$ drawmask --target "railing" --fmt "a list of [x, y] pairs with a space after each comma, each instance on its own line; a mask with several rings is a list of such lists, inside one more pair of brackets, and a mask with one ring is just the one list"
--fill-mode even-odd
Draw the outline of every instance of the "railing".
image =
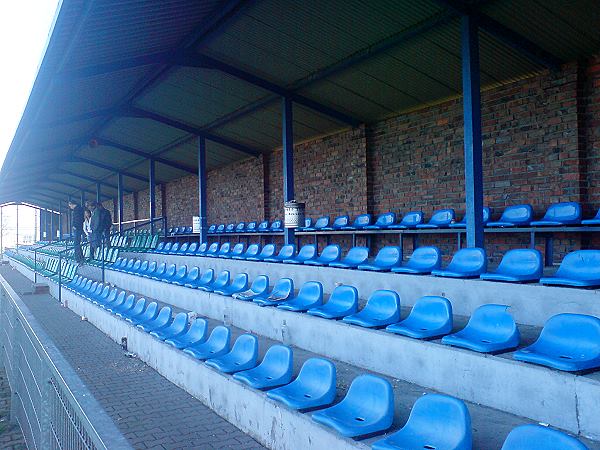
[[63, 449], [67, 450], [94, 449], [118, 450], [132, 448], [111, 419], [103, 410], [54, 345], [25, 305], [4, 278], [0, 275], [0, 341], [2, 348], [0, 359], [6, 370], [11, 393], [11, 421], [19, 424], [29, 449]]

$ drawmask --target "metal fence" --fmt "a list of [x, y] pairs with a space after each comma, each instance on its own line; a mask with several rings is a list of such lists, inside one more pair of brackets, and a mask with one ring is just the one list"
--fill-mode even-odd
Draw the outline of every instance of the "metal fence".
[[28, 448], [41, 450], [56, 449], [78, 450], [83, 449], [132, 449], [111, 419], [103, 410], [48, 337], [23, 302], [2, 276], [0, 276], [0, 341], [2, 348], [0, 359], [6, 370], [11, 392], [11, 420], [18, 423], [24, 435]]

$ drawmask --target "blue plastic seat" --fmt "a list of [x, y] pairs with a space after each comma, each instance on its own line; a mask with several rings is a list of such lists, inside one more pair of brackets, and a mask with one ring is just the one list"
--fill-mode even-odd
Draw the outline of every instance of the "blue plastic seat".
[[208, 250], [208, 243], [206, 242], [202, 242], [198, 247], [195, 253], [195, 256], [203, 256]]
[[553, 277], [544, 277], [539, 281], [543, 284], [577, 287], [600, 287], [600, 250], [577, 250], [566, 255], [563, 259], [558, 269]]
[[288, 264], [302, 264], [308, 261], [317, 257], [317, 247], [313, 244], [308, 244], [310, 245], [305, 245], [301, 248], [296, 256], [291, 258], [285, 259], [281, 262]]
[[582, 214], [581, 205], [577, 202], [564, 202], [551, 205], [547, 210], [544, 216], [540, 221], [531, 221], [531, 226], [554, 226], [573, 225], [580, 224]]
[[208, 285], [212, 283], [214, 278], [214, 269], [206, 269], [202, 274], [198, 273], [198, 276], [194, 277], [194, 279], [190, 279], [185, 282], [184, 286], [195, 289], [200, 286], [204, 286]]
[[225, 233], [231, 233], [235, 231], [235, 224], [233, 223], [229, 223], [225, 228]]
[[230, 273], [228, 270], [224, 270], [218, 275], [214, 281], [208, 284], [204, 285], [197, 285], [196, 288], [203, 291], [207, 292], [211, 292], [217, 289], [222, 289], [226, 287], [230, 282]]
[[483, 353], [494, 353], [502, 351], [514, 349], [518, 346], [520, 339], [520, 333], [512, 317], [507, 311], [509, 307], [505, 305], [491, 304], [487, 304], [481, 306], [475, 310], [468, 322], [466, 327], [456, 333], [442, 337], [442, 343]]
[[133, 265], [131, 266], [128, 265], [128, 266], [124, 272], [132, 274], [136, 274], [134, 273], [139, 269], [141, 265], [141, 261], [139, 260], [135, 260]]
[[190, 256], [195, 255], [198, 249], [199, 245], [199, 243], [197, 242], [193, 242], [191, 243], [190, 243], [186, 252], [185, 251], [185, 255]]
[[163, 249], [165, 245], [165, 243], [164, 241], [160, 241], [157, 246], [153, 251], [155, 253], [160, 253]]
[[285, 260], [293, 258], [296, 253], [296, 248], [295, 244], [287, 244], [282, 246], [277, 256], [268, 257], [263, 259], [263, 261], [268, 262], [282, 262]]
[[487, 227], [511, 227], [528, 226], [533, 218], [533, 210], [530, 204], [522, 204], [520, 205], [515, 205], [507, 207], [503, 212], [499, 220], [488, 222]]
[[307, 311], [308, 309], [315, 308], [323, 304], [323, 285], [319, 282], [313, 281], [309, 281], [304, 283], [296, 296], [285, 301], [277, 305], [278, 308], [285, 310], [299, 312]]
[[168, 251], [168, 254], [176, 254], [179, 250], [180, 244], [179, 242], [175, 242], [171, 247], [170, 251]]
[[268, 292], [269, 284], [269, 278], [265, 275], [260, 275], [254, 279], [249, 289], [232, 295], [233, 298], [246, 301], [250, 301], [259, 296], [264, 295]]
[[212, 234], [216, 232], [217, 226], [216, 224], [211, 224], [213, 225], [210, 225], [207, 232], [209, 233], [207, 234]]
[[401, 249], [396, 246], [388, 246], [382, 248], [378, 253], [374, 260], [370, 263], [362, 264], [358, 266], [358, 270], [379, 271], [389, 271], [395, 267], [401, 266]]
[[[485, 226], [489, 222], [490, 218], [491, 212], [489, 207], [483, 207], [483, 211], [482, 224]], [[466, 223], [466, 214], [461, 221], [449, 224], [450, 228], [463, 229], [465, 229], [467, 224]]]
[[126, 321], [134, 325], [147, 322], [152, 320], [156, 318], [159, 312], [158, 302], [150, 302], [146, 307], [141, 313], [134, 315], [130, 315], [126, 317]]
[[172, 310], [170, 306], [166, 306], [161, 308], [157, 316], [152, 320], [147, 321], [138, 324], [137, 327], [147, 332], [156, 331], [167, 327], [171, 324], [172, 320]]
[[312, 228], [313, 223], [312, 218], [306, 217], [305, 216], [304, 225], [302, 226], [297, 228], [297, 231], [305, 231], [310, 228]]
[[220, 254], [219, 257], [222, 258], [227, 258], [229, 259], [235, 257], [240, 257], [244, 252], [245, 244], [243, 243], [237, 243], [230, 252], [229, 252], [225, 254]]
[[282, 232], [283, 230], [283, 224], [281, 220], [275, 220], [271, 225], [271, 226], [268, 231], [274, 233]]
[[336, 405], [316, 412], [312, 415], [312, 419], [319, 423], [332, 428], [345, 437], [354, 437], [374, 434], [385, 431], [392, 425], [394, 416], [394, 396], [391, 384], [386, 379], [369, 374], [356, 377], [351, 384], [345, 397]]
[[359, 265], [364, 264], [368, 261], [369, 253], [369, 247], [354, 247], [349, 250], [347, 254], [344, 258], [337, 261], [332, 262], [328, 264], [329, 267], [342, 268], [357, 268]]
[[171, 281], [175, 276], [177, 272], [177, 266], [174, 264], [169, 264], [166, 268], [166, 269], [159, 281], [170, 283]]
[[422, 211], [411, 211], [404, 215], [402, 219], [399, 223], [388, 226], [389, 229], [409, 229], [414, 228], [423, 223], [423, 216], [424, 216]]
[[257, 244], [250, 244], [244, 253], [239, 255], [232, 255], [231, 257], [232, 259], [245, 260], [249, 260], [250, 258], [254, 258], [259, 254], [260, 250], [260, 246]]
[[203, 360], [221, 356], [229, 352], [230, 348], [230, 336], [231, 332], [229, 328], [219, 325], [213, 329], [207, 340], [194, 344], [190, 345], [183, 350], [186, 353], [198, 359]]
[[294, 286], [292, 278], [283, 278], [278, 280], [273, 289], [268, 295], [266, 293], [255, 297], [251, 300], [261, 306], [269, 306], [276, 305], [283, 301], [287, 300], [294, 292]]
[[307, 410], [331, 405], [335, 399], [336, 395], [336, 369], [334, 364], [327, 360], [322, 358], [310, 358], [303, 364], [297, 377], [290, 383], [286, 385], [267, 392], [268, 397], [284, 404], [289, 408], [296, 410]]
[[246, 233], [253, 233], [257, 231], [257, 223], [256, 221], [252, 221], [247, 224], [246, 227], [244, 231]]
[[557, 430], [542, 426], [531, 424], [517, 426], [508, 435], [503, 445], [501, 450], [589, 450], [586, 446], [577, 439]]
[[257, 364], [258, 354], [258, 339], [253, 334], [241, 334], [236, 340], [231, 350], [226, 354], [205, 360], [205, 364], [218, 370], [224, 373], [233, 373], [254, 368]]
[[276, 246], [273, 244], [266, 244], [258, 254], [254, 256], [249, 256], [245, 258], [246, 260], [251, 261], [262, 261], [274, 257], [276, 249]]
[[385, 229], [394, 224], [396, 220], [396, 214], [392, 212], [385, 212], [387, 213], [380, 214], [373, 225], [368, 225], [363, 227], [362, 229], [367, 230], [374, 230]]
[[179, 285], [181, 286], [185, 284], [184, 280], [186, 279], [187, 273], [187, 267], [186, 265], [182, 265], [182, 266], [178, 268], [176, 274], [168, 281], [172, 284]]
[[205, 256], [221, 257], [225, 257], [230, 253], [231, 249], [231, 244], [228, 242], [224, 242], [220, 247], [217, 253], [213, 255], [208, 254]]
[[126, 295], [126, 291], [120, 291], [117, 296], [110, 296], [109, 299], [111, 300], [103, 303], [97, 303], [98, 305], [104, 309], [107, 309], [113, 307], [119, 306], [123, 304], [125, 300]]
[[531, 363], [543, 365], [559, 370], [573, 372], [594, 369], [600, 367], [600, 318], [588, 315], [564, 313], [553, 316], [545, 324], [537, 341], [531, 345], [514, 353], [514, 359]]
[[431, 274], [440, 277], [459, 278], [473, 278], [478, 277], [487, 270], [487, 259], [485, 250], [481, 248], [464, 248], [455, 253], [450, 263], [446, 269], [440, 269], [432, 270]]
[[184, 278], [180, 280], [176, 280], [178, 281], [175, 284], [182, 286], [193, 287], [198, 280], [200, 276], [200, 272], [198, 267], [196, 266], [194, 267], [193, 267], [186, 273]]
[[237, 224], [235, 228], [235, 233], [241, 233], [245, 232], [246, 225], [245, 222], [241, 222]]
[[163, 250], [159, 253], [165, 254], [169, 253], [173, 244], [174, 243], [168, 242], [168, 243], [167, 242], [163, 248]]
[[219, 224], [216, 229], [215, 232], [217, 234], [221, 234], [225, 232], [225, 224]]
[[371, 224], [372, 218], [371, 214], [362, 214], [358, 216], [357, 216], [353, 222], [352, 225], [346, 226], [341, 227], [341, 230], [360, 230], [367, 226]]
[[269, 228], [269, 222], [267, 221], [263, 221], [258, 225], [257, 230], [258, 233], [264, 233], [268, 232]]
[[318, 307], [309, 309], [307, 313], [311, 315], [328, 319], [340, 319], [343, 317], [356, 313], [358, 308], [358, 292], [356, 288], [351, 286], [342, 285], [335, 288], [329, 298], [328, 302]]
[[420, 274], [429, 274], [434, 270], [441, 269], [442, 259], [441, 252], [437, 247], [431, 246], [427, 246], [425, 247], [419, 247], [415, 249], [412, 255], [406, 263], [404, 263], [397, 267], [392, 268], [392, 272], [398, 273], [419, 275]]
[[181, 245], [176, 253], [176, 254], [181, 255], [183, 255], [188, 251], [189, 243], [186, 242]]
[[221, 288], [217, 288], [213, 290], [214, 293], [227, 296], [231, 296], [234, 294], [246, 291], [248, 288], [248, 273], [241, 273], [236, 275], [230, 285]]
[[533, 249], [515, 249], [507, 252], [503, 257], [496, 271], [483, 273], [479, 278], [491, 281], [516, 282], [530, 282], [539, 281], [543, 274], [543, 262], [541, 253], [537, 250]]
[[348, 226], [349, 222], [349, 216], [347, 215], [343, 215], [335, 218], [331, 226], [327, 226], [320, 229], [323, 231], [335, 231], [340, 230], [344, 227]]
[[372, 447], [373, 450], [431, 449], [456, 450], [472, 450], [471, 416], [464, 402], [456, 398], [440, 394], [428, 394], [417, 399], [406, 423], [402, 429], [382, 440], [375, 442]]
[[177, 314], [171, 324], [167, 327], [161, 328], [157, 330], [150, 332], [150, 335], [162, 340], [169, 338], [176, 338], [185, 334], [187, 330], [188, 326], [188, 318], [187, 313], [182, 313]]
[[155, 261], [151, 261], [145, 271], [138, 273], [138, 277], [139, 276], [146, 278], [151, 278], [154, 274], [156, 271], [158, 267], [158, 263]]
[[176, 348], [181, 349], [204, 342], [206, 340], [208, 328], [208, 323], [205, 319], [197, 318], [191, 324], [185, 333], [178, 336], [170, 337], [165, 339], [166, 343]]
[[137, 316], [143, 313], [147, 306], [147, 302], [145, 298], [139, 298], [136, 302], [133, 308], [129, 309], [129, 310], [117, 312], [116, 315], [122, 318], [127, 319], [127, 318]]
[[586, 219], [581, 221], [582, 225], [592, 225], [590, 226], [600, 225], [600, 209], [599, 209], [593, 219]]
[[444, 209], [434, 212], [429, 221], [425, 224], [420, 224], [415, 227], [418, 229], [428, 229], [447, 228], [455, 219], [455, 213], [454, 209]]
[[324, 228], [329, 227], [330, 221], [330, 217], [328, 216], [323, 216], [318, 218], [315, 222], [313, 226], [310, 226], [303, 228], [303, 231], [322, 231]]
[[370, 296], [364, 308], [357, 313], [347, 316], [342, 319], [344, 322], [368, 328], [380, 328], [400, 321], [400, 297], [396, 292], [389, 290], [376, 290]]
[[163, 262], [158, 265], [156, 269], [149, 277], [150, 278], [157, 281], [161, 280], [165, 273], [167, 268], [166, 263]]
[[386, 331], [405, 336], [417, 339], [429, 339], [445, 335], [452, 331], [453, 324], [452, 307], [450, 301], [444, 297], [434, 296], [423, 296], [414, 305], [408, 317], [401, 322], [390, 325], [386, 327]]
[[219, 250], [219, 245], [216, 241], [215, 243], [212, 243], [206, 251], [206, 252], [202, 254], [202, 256], [213, 257], [216, 255]]
[[266, 389], [281, 386], [290, 383], [293, 373], [293, 353], [291, 348], [283, 345], [273, 345], [267, 351], [263, 359], [259, 365], [251, 369], [239, 372], [234, 374], [233, 378], [246, 384], [255, 389]]
[[131, 293], [122, 304], [111, 309], [112, 313], [118, 316], [121, 314], [126, 313], [134, 308], [135, 304], [135, 296]]
[[306, 265], [323, 266], [339, 261], [341, 257], [341, 248], [338, 244], [333, 244], [325, 247], [319, 256], [315, 258], [304, 261], [305, 266]]

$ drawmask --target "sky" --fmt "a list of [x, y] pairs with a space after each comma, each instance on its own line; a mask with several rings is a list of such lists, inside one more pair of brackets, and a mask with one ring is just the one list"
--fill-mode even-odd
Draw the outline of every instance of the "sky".
[[[0, 72], [0, 149], [0, 164], [4, 160], [23, 112], [48, 40], [48, 36], [59, 2], [58, 0], [4, 0], [0, 17], [0, 54], [3, 60]], [[35, 230], [35, 215], [30, 208], [20, 207], [19, 212], [20, 236], [26, 230], [29, 235]], [[3, 231], [12, 236], [16, 225], [16, 208], [5, 208]], [[9, 237], [5, 237], [4, 247], [14, 240]], [[25, 237], [21, 236], [19, 242]]]

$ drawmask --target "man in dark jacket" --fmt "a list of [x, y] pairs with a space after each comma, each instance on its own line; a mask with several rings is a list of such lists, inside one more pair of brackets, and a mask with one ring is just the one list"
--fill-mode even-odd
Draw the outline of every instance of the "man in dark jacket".
[[71, 231], [73, 236], [74, 244], [74, 254], [76, 261], [80, 264], [82, 264], [84, 259], [82, 250], [81, 245], [81, 240], [83, 232], [84, 213], [84, 209], [73, 201], [69, 201], [69, 207], [72, 211], [72, 216]]
[[92, 260], [95, 256], [96, 249], [100, 247], [102, 236], [104, 229], [104, 225], [102, 221], [102, 213], [98, 207], [96, 202], [90, 202], [91, 218], [90, 223], [90, 227], [92, 232], [90, 238], [90, 257]]
[[99, 209], [101, 215], [100, 215], [103, 228], [102, 234], [101, 238], [104, 243], [105, 248], [110, 248], [110, 235], [112, 227], [112, 216], [109, 210], [105, 208], [102, 203], [97, 203], [97, 209]]

